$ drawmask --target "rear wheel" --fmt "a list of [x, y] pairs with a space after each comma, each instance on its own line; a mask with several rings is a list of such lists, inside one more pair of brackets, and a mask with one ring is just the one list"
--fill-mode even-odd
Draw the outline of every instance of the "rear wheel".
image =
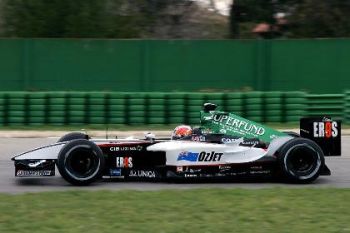
[[295, 183], [310, 183], [317, 179], [320, 174], [323, 167], [325, 163], [324, 160], [324, 155], [322, 149], [314, 142], [308, 139], [304, 138], [294, 138], [284, 144], [279, 151], [279, 155], [278, 160], [283, 174], [287, 181]]
[[60, 173], [63, 178], [70, 183], [74, 185], [87, 185], [93, 182], [100, 177], [104, 167], [105, 161], [103, 154], [101, 150], [97, 145], [90, 141], [83, 139], [78, 139], [69, 142], [63, 147], [59, 153], [57, 162], [57, 166]]
[[283, 133], [285, 133], [289, 135], [290, 136], [295, 137], [293, 138], [300, 137], [300, 134], [297, 133], [292, 131], [283, 131]]

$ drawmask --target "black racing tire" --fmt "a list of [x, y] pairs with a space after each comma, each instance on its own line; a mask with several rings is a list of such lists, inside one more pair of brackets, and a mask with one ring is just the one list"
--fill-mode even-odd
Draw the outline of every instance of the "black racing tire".
[[297, 133], [292, 131], [284, 131], [282, 132], [288, 134], [288, 135], [293, 137], [296, 138], [300, 137], [300, 134]]
[[62, 142], [74, 140], [79, 139], [84, 139], [88, 140], [89, 138], [90, 137], [86, 134], [78, 132], [72, 132], [70, 133], [69, 133], [61, 137], [57, 142]]
[[318, 178], [323, 168], [325, 163], [324, 156], [322, 149], [314, 142], [308, 139], [298, 137], [300, 138], [294, 138], [286, 142], [280, 149], [278, 155], [278, 160], [283, 176], [287, 182], [304, 184], [312, 182]]
[[62, 148], [58, 155], [57, 166], [60, 173], [63, 178], [70, 183], [74, 185], [88, 185], [96, 180], [100, 178], [105, 165], [105, 159], [103, 154], [100, 148], [94, 143], [90, 141], [83, 139], [77, 139], [69, 142]]

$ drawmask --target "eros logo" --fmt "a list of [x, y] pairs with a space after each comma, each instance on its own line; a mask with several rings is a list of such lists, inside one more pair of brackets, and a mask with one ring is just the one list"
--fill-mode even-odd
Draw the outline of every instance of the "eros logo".
[[324, 122], [313, 122], [313, 136], [316, 138], [329, 138], [333, 137], [333, 138], [338, 136], [338, 123], [335, 121], [328, 121]]
[[116, 167], [119, 168], [132, 168], [133, 166], [133, 164], [132, 157], [116, 157]]

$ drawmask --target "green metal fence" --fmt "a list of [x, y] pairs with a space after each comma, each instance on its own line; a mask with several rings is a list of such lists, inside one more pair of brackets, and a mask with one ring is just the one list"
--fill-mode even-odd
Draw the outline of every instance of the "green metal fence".
[[173, 124], [199, 124], [199, 112], [203, 103], [208, 102], [216, 103], [225, 111], [229, 111], [258, 122], [297, 122], [301, 116], [306, 116], [311, 109], [306, 102], [313, 98], [303, 92], [255, 92], [233, 93], [196, 93], [136, 92], [32, 92], [0, 92], [0, 125], [6, 126], [19, 125], [72, 125], [95, 124], [130, 125], [139, 124], [158, 124], [162, 125]]
[[290, 40], [117, 40], [95, 39], [22, 39], [2, 38], [0, 42], [0, 91], [93, 91], [97, 90], [106, 91], [131, 91], [135, 92], [168, 91], [236, 91], [245, 90], [268, 91], [289, 91], [300, 90], [316, 93], [341, 93], [345, 90], [350, 88], [350, 39], [312, 39]]

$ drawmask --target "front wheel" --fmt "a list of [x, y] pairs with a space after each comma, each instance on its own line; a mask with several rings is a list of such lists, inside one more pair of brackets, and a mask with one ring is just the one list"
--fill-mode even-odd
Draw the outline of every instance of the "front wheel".
[[70, 141], [78, 139], [84, 139], [88, 140], [89, 138], [89, 136], [87, 134], [78, 132], [72, 132], [67, 134], [66, 134], [60, 138], [57, 142], [63, 142]]
[[325, 163], [324, 160], [324, 155], [322, 149], [314, 142], [308, 139], [304, 138], [294, 138], [284, 144], [279, 151], [278, 159], [280, 167], [284, 176], [289, 182], [298, 183], [310, 183], [317, 179], [319, 176]]
[[59, 153], [57, 162], [57, 166], [60, 173], [63, 178], [70, 183], [74, 185], [87, 185], [93, 182], [100, 177], [104, 167], [105, 159], [101, 150], [96, 144], [90, 141], [83, 139], [78, 139], [69, 142], [63, 147]]

